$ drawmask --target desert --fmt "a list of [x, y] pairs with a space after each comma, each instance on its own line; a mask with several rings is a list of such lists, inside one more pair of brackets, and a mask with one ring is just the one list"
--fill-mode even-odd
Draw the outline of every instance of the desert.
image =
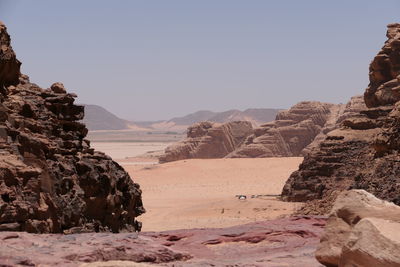
[[[156, 165], [137, 166], [121, 164], [135, 179], [140, 184], [143, 191], [143, 200], [146, 205], [146, 213], [141, 217], [144, 231], [159, 231], [198, 228], [212, 228], [225, 227], [283, 217], [290, 215], [303, 204], [299, 203], [279, 201], [279, 196], [288, 176], [292, 172], [297, 169], [303, 158], [298, 157], [281, 159], [277, 158], [243, 159], [192, 159]], [[246, 200], [239, 200], [238, 194], [246, 196]]]
[[[0, 2], [0, 14], [8, 22], [0, 24], [0, 266], [180, 266], [269, 267], [282, 266], [400, 267], [400, 157], [400, 23], [387, 23], [392, 11], [374, 13], [376, 20], [371, 20], [365, 7], [348, 3], [342, 22], [348, 27], [341, 27], [327, 15], [345, 7], [339, 3], [315, 5], [308, 0], [301, 4], [254, 2], [254, 6], [240, 1], [223, 7], [209, 2], [184, 4], [173, 1], [155, 4], [121, 1], [119, 6], [104, 2], [82, 2], [78, 13], [76, 2], [59, 2], [57, 12], [53, 3]], [[364, 87], [356, 68], [367, 67], [366, 59], [372, 60], [362, 76], [368, 81]], [[381, 47], [384, 27], [376, 21], [386, 22], [386, 38]], [[358, 17], [366, 26], [362, 30], [353, 22]], [[66, 83], [53, 81], [51, 76], [66, 78]], [[381, 5], [370, 2], [375, 10], [383, 10]], [[279, 16], [288, 15], [289, 21], [281, 21]], [[25, 23], [21, 18], [30, 19], [32, 26]], [[320, 14], [327, 16], [325, 20], [315, 17]], [[51, 42], [42, 36], [52, 36]]]

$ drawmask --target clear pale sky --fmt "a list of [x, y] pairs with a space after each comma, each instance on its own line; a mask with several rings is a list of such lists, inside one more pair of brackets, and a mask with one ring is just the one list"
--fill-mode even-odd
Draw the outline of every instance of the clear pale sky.
[[115, 1], [83, 0], [56, 1], [52, 0], [0, 0], [0, 19], [6, 23], [18, 58], [23, 62], [22, 69], [36, 83], [43, 87], [48, 87], [54, 82], [59, 81], [64, 83], [68, 90], [79, 95], [78, 102], [101, 105], [122, 118], [134, 120], [150, 120], [167, 119], [199, 110], [223, 111], [228, 109], [265, 108], [287, 108], [301, 100], [314, 100], [337, 103], [346, 102], [351, 96], [363, 93], [368, 83], [368, 65], [384, 43], [387, 23], [400, 21], [400, 0], [369, 1], [365, 0], [338, 0], [334, 1], [314, 0], [294, 1], [280, 0], [200, 0], [196, 1], [178, 0]]

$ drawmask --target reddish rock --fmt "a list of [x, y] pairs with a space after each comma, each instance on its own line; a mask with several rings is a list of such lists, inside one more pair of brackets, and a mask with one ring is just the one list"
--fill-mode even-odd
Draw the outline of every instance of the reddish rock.
[[233, 158], [252, 157], [277, 157], [300, 156], [308, 152], [307, 146], [311, 145], [316, 146], [312, 144], [317, 136], [326, 134], [326, 132], [330, 131], [329, 127], [334, 127], [337, 119], [340, 116], [342, 105], [337, 105], [325, 103], [306, 101], [308, 102], [301, 102], [295, 105], [288, 110], [279, 112], [275, 121], [262, 125], [254, 130], [253, 134], [247, 137], [241, 146], [227, 156]]
[[[369, 107], [349, 114], [342, 120], [342, 127], [329, 133], [326, 139], [304, 159], [298, 170], [292, 174], [284, 186], [282, 194], [284, 199], [292, 201], [301, 201], [323, 199], [321, 203], [326, 207], [326, 197], [333, 201], [337, 191], [352, 189], [364, 189], [382, 199], [400, 204], [400, 159], [399, 155], [400, 149], [400, 103], [395, 92], [397, 82], [392, 80], [399, 75], [400, 50], [397, 44], [399, 40], [400, 24], [391, 24], [387, 33], [388, 39], [382, 49], [371, 63], [370, 70], [370, 84], [364, 95], [365, 103]], [[310, 204], [305, 207], [307, 213], [318, 213], [323, 210], [317, 205], [312, 205], [315, 211], [309, 210]]]
[[107, 233], [91, 233], [64, 235], [54, 234], [37, 235], [26, 233], [20, 233], [0, 232], [0, 239], [2, 243], [0, 250], [0, 265], [7, 266], [28, 263], [32, 265], [69, 266], [78, 266], [82, 263], [105, 261], [119, 261], [144, 262], [169, 266], [311, 266], [319, 266], [313, 255], [324, 227], [326, 219], [322, 217], [294, 217], [254, 223], [226, 228], [214, 229], [195, 229], [160, 232], [126, 233], [113, 234]]
[[388, 24], [387, 38], [388, 38], [381, 50], [375, 57], [370, 65], [369, 74], [370, 83], [365, 92], [365, 102], [368, 107], [374, 107], [393, 104], [400, 100], [400, 56], [399, 58], [400, 50], [400, 23]]
[[244, 121], [235, 121], [222, 124], [218, 123], [209, 122], [205, 122], [197, 123], [187, 129], [187, 138], [184, 140], [167, 148], [164, 154], [159, 158], [160, 162], [167, 162], [192, 158], [222, 158], [236, 149], [247, 136], [252, 133], [252, 126], [250, 122]]
[[8, 35], [6, 26], [0, 21], [0, 91], [3, 91], [3, 86], [7, 86], [12, 85], [18, 83], [19, 78], [20, 74], [20, 67], [21, 63], [17, 59], [15, 54], [11, 46], [10, 36]]
[[140, 230], [140, 224], [135, 218], [144, 212], [139, 185], [134, 183], [124, 169], [106, 155], [90, 148], [89, 141], [84, 139], [87, 133], [85, 125], [79, 122], [84, 116], [84, 106], [74, 105], [76, 95], [67, 93], [61, 83], [52, 84], [51, 89], [43, 89], [30, 82], [28, 76], [19, 74], [19, 63], [10, 45], [10, 40], [4, 25], [0, 24], [0, 40], [1, 44], [0, 65], [0, 88], [5, 89], [0, 96], [0, 231], [25, 231], [39, 233], [102, 231]]

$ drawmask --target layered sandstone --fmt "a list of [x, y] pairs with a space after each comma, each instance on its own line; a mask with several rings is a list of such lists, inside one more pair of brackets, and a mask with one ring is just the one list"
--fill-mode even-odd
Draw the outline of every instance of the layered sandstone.
[[[308, 154], [322, 142], [326, 137], [328, 133], [340, 127], [341, 123], [365, 107], [364, 101], [362, 96], [355, 96], [346, 105], [342, 104], [336, 104], [324, 103], [313, 101], [304, 101], [297, 104], [287, 110], [279, 112], [274, 121], [267, 123], [251, 130], [247, 126], [246, 131], [239, 135], [239, 138], [234, 137], [235, 143], [225, 141], [232, 138], [232, 123], [222, 124], [218, 124], [210, 122], [203, 122], [189, 127], [187, 139], [179, 143], [169, 147], [161, 158], [160, 162], [164, 162], [192, 158], [250, 158], [283, 157], [303, 156]], [[235, 122], [236, 127], [245, 125], [247, 122]], [[225, 126], [229, 130], [222, 130]]]
[[235, 121], [222, 124], [210, 122], [206, 121], [206, 122], [197, 123], [187, 129], [187, 139], [168, 147], [160, 158], [160, 162], [167, 162], [192, 158], [222, 158], [237, 148], [246, 137], [252, 133], [252, 126], [250, 122], [244, 121]]
[[140, 230], [140, 224], [135, 218], [144, 212], [139, 185], [134, 183], [124, 169], [106, 155], [90, 148], [89, 141], [84, 139], [87, 133], [86, 126], [78, 121], [84, 117], [84, 107], [73, 104], [76, 95], [67, 93], [62, 83], [56, 83], [46, 90], [30, 82], [26, 75], [20, 75], [19, 63], [10, 45], [10, 39], [5, 26], [0, 23], [0, 40], [1, 44], [0, 59], [0, 206], [0, 231], [24, 231], [42, 233], [96, 231], [109, 230], [115, 232], [122, 230]]
[[400, 109], [400, 99], [397, 94], [398, 85], [400, 54], [400, 24], [389, 24], [387, 35], [388, 39], [382, 49], [370, 64], [370, 83], [364, 95], [365, 104], [369, 107], [351, 114], [342, 120], [342, 127], [330, 132], [325, 140], [305, 158], [299, 169], [290, 176], [283, 190], [282, 194], [285, 199], [293, 201], [302, 201], [325, 198], [336, 194], [334, 192], [354, 188], [364, 189], [380, 198], [400, 204], [400, 159], [398, 155], [400, 148]]
[[300, 156], [307, 152], [307, 146], [313, 143], [316, 137], [320, 135], [324, 135], [331, 130], [330, 127], [335, 127], [335, 123], [337, 119], [342, 113], [343, 105], [338, 105], [309, 101], [305, 101], [295, 105], [288, 110], [278, 113], [276, 120], [265, 124], [255, 129], [253, 134], [247, 137], [241, 146], [227, 156], [232, 158], [255, 157], [281, 157]]

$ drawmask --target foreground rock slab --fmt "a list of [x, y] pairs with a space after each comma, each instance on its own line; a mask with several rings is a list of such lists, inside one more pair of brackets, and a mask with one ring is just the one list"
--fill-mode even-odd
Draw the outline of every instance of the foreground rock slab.
[[316, 258], [322, 263], [327, 266], [361, 266], [366, 267], [371, 266], [400, 266], [400, 207], [392, 203], [378, 199], [371, 194], [363, 190], [351, 190], [340, 194], [337, 198], [328, 220], [326, 228], [320, 244], [316, 253]]
[[[55, 266], [55, 265], [66, 266], [107, 266], [135, 266], [132, 262], [138, 262], [156, 264], [163, 266], [320, 266], [313, 256], [325, 223], [326, 219], [322, 217], [292, 217], [276, 220], [259, 222], [226, 228], [198, 229], [180, 230], [160, 232], [126, 233], [113, 234], [109, 233], [91, 233], [64, 235], [56, 234], [37, 234], [6, 232], [0, 232], [0, 239], [2, 243], [0, 250], [0, 266], [28, 265]], [[116, 263], [97, 263], [107, 261], [121, 261]]]

